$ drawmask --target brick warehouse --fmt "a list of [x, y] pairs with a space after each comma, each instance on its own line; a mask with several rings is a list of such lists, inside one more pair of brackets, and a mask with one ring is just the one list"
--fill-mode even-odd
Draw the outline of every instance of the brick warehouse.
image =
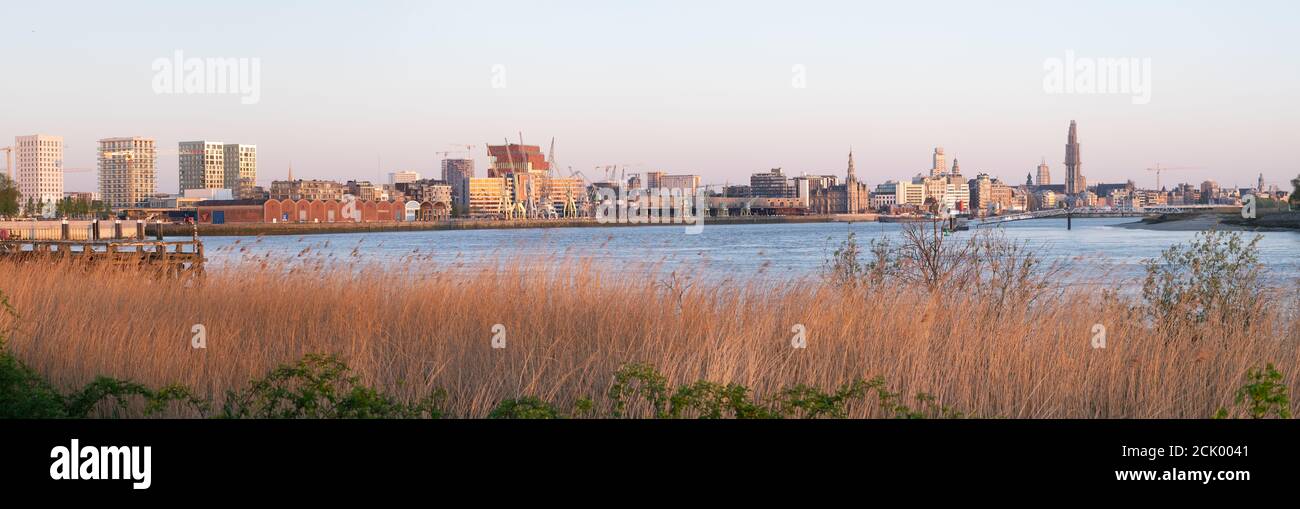
[[[271, 200], [210, 200], [196, 204], [198, 222], [206, 224], [251, 223], [283, 223], [287, 222], [328, 223], [347, 221], [342, 212], [342, 203], [336, 200]], [[449, 216], [450, 207], [444, 203], [416, 202], [363, 201], [357, 200], [356, 205], [360, 212], [362, 222], [412, 221], [431, 221], [445, 219]], [[418, 212], [409, 214], [407, 209]]]

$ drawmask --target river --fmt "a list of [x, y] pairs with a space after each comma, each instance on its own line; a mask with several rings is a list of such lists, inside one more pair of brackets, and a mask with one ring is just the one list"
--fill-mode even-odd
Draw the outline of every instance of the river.
[[[657, 267], [661, 270], [683, 270], [714, 276], [802, 277], [816, 274], [851, 230], [862, 243], [881, 236], [898, 239], [902, 224], [861, 222], [740, 225], [706, 225], [700, 234], [688, 235], [683, 225], [525, 229], [500, 229], [248, 237], [213, 237], [204, 239], [211, 268], [218, 270], [247, 257], [269, 257], [273, 260], [317, 259], [329, 263], [370, 262], [399, 265], [410, 271], [422, 266], [466, 266], [486, 262], [591, 257], [601, 259], [609, 267], [633, 273]], [[1191, 240], [1197, 232], [1118, 228], [1112, 225], [1133, 222], [1136, 218], [1105, 218], [1073, 219], [1073, 229], [1067, 231], [1064, 218], [1020, 221], [1000, 226], [1008, 238], [1023, 242], [1045, 261], [1062, 264], [1077, 273], [1106, 274], [1108, 278], [1140, 275], [1142, 260], [1156, 257], [1171, 245]], [[1243, 233], [1262, 236], [1259, 246], [1265, 277], [1276, 282], [1300, 278], [1300, 232]], [[957, 238], [971, 234], [959, 231]]]

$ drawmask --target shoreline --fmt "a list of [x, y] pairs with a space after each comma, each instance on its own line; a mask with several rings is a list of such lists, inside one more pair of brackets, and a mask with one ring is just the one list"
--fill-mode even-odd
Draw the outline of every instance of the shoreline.
[[[257, 236], [266, 235], [302, 235], [420, 231], [471, 230], [504, 229], [615, 227], [668, 226], [686, 227], [695, 223], [601, 223], [591, 218], [576, 219], [507, 221], [503, 220], [455, 220], [439, 222], [317, 223], [273, 223], [199, 224], [197, 228], [199, 237]], [[704, 221], [704, 225], [789, 224], [853, 221], [870, 222], [875, 218], [842, 218], [835, 215], [813, 215], [809, 216], [763, 216], [708, 218]], [[190, 236], [194, 230], [194, 226], [182, 224], [163, 224], [163, 235], [170, 237]], [[148, 225], [148, 232], [152, 235], [156, 227]]]
[[1293, 212], [1276, 214], [1253, 219], [1244, 219], [1234, 215], [1216, 214], [1198, 214], [1164, 215], [1152, 218], [1145, 218], [1134, 222], [1110, 225], [1114, 227], [1136, 230], [1163, 231], [1199, 231], [1211, 229], [1222, 231], [1251, 232], [1293, 232], [1300, 231], [1300, 214]]

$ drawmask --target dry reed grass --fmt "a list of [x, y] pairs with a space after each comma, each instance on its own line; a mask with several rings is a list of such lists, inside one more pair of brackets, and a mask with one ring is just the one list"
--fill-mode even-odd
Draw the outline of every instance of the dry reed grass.
[[[366, 383], [411, 400], [439, 387], [447, 390], [450, 414], [482, 418], [502, 399], [533, 395], [568, 409], [582, 397], [595, 396], [598, 408], [617, 368], [632, 361], [652, 364], [676, 384], [702, 379], [744, 384], [761, 396], [800, 382], [830, 388], [857, 378], [883, 376], [894, 391], [934, 394], [937, 402], [977, 417], [1040, 418], [1206, 418], [1231, 400], [1247, 369], [1272, 361], [1286, 376], [1285, 383], [1295, 392], [1300, 372], [1300, 323], [1294, 315], [1294, 293], [1265, 306], [1264, 318], [1250, 333], [1228, 325], [1209, 330], [1151, 330], [1123, 299], [1108, 299], [1091, 290], [1064, 290], [1030, 304], [997, 305], [966, 296], [876, 285], [846, 289], [811, 280], [789, 285], [762, 280], [726, 284], [674, 275], [649, 280], [581, 259], [538, 264], [503, 263], [440, 270], [416, 256], [390, 266], [331, 265], [304, 252], [293, 264], [252, 261], [209, 273], [201, 288], [125, 273], [62, 265], [0, 264], [0, 287], [20, 316], [0, 318], [15, 355], [63, 389], [78, 386], [101, 374], [158, 386], [177, 381], [221, 402], [224, 392], [308, 353], [339, 353]], [[883, 417], [871, 400], [850, 405], [852, 417]], [[208, 349], [191, 349], [191, 325], [206, 325]], [[491, 349], [492, 325], [500, 323], [508, 328], [506, 349]], [[1107, 328], [1107, 349], [1091, 348], [1092, 327], [1099, 322]], [[791, 349], [792, 325], [807, 327], [807, 349]]]

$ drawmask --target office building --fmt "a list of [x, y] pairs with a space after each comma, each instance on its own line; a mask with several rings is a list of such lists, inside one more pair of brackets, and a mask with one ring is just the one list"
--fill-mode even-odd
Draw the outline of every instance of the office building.
[[795, 188], [792, 182], [783, 173], [781, 168], [773, 168], [769, 172], [752, 174], [750, 178], [750, 191], [754, 197], [775, 198], [788, 198], [795, 197]]

